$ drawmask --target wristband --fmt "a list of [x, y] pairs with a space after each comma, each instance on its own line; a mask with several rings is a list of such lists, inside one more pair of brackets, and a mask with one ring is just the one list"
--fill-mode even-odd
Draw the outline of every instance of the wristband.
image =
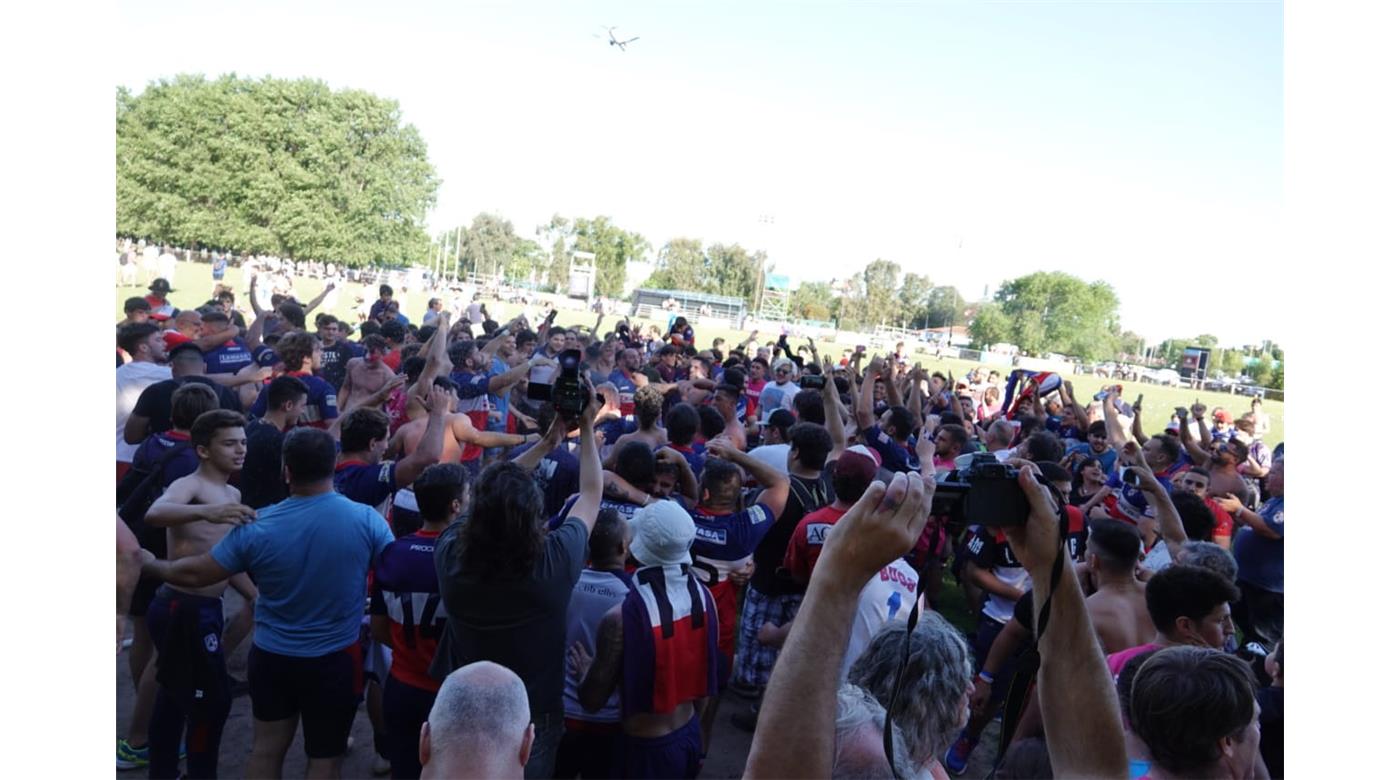
[[978, 678], [990, 685], [995, 682], [995, 678], [991, 675], [984, 669], [978, 673]]

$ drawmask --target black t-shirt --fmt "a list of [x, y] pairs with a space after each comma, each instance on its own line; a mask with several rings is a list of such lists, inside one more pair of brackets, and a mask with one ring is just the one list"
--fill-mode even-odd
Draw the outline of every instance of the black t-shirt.
[[454, 521], [439, 537], [434, 554], [444, 612], [449, 616], [429, 673], [437, 680], [466, 664], [487, 659], [513, 670], [523, 681], [527, 691], [532, 719], [537, 723], [547, 715], [562, 719], [566, 634], [566, 612], [587, 556], [588, 531], [582, 521], [572, 516], [545, 537], [530, 576], [507, 581], [485, 579], [464, 567], [463, 554], [465, 520]]
[[1284, 699], [1283, 688], [1268, 686], [1257, 691], [1257, 699], [1260, 709], [1259, 719], [1260, 731], [1259, 751], [1272, 778], [1282, 778], [1284, 767]]
[[344, 341], [337, 341], [333, 347], [323, 347], [322, 365], [319, 372], [320, 376], [339, 391], [345, 379], [348, 362], [358, 354], [353, 346]]
[[239, 485], [242, 501], [247, 506], [258, 509], [280, 502], [289, 496], [287, 486], [282, 478], [282, 448], [284, 433], [276, 426], [257, 419], [246, 426], [247, 445], [244, 465], [239, 474]]
[[792, 534], [801, 518], [815, 510], [828, 505], [836, 498], [831, 483], [831, 476], [834, 466], [834, 461], [827, 463], [820, 478], [812, 479], [789, 475], [790, 487], [788, 499], [783, 512], [761, 540], [754, 552], [755, 570], [749, 585], [767, 596], [797, 595], [805, 592], [805, 587], [795, 581], [784, 571], [780, 571]]
[[213, 389], [219, 400], [219, 408], [242, 413], [243, 409], [237, 396], [225, 386], [218, 384], [202, 375], [195, 375], [160, 381], [146, 387], [138, 398], [132, 413], [149, 419], [148, 435], [165, 432], [172, 429], [173, 425], [170, 418], [173, 394], [179, 387], [192, 382], [203, 384]]

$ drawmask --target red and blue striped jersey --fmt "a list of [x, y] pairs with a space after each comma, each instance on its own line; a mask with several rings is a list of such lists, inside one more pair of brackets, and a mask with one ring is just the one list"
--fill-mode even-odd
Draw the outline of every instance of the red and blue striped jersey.
[[684, 565], [645, 567], [637, 570], [622, 604], [623, 636], [623, 670], [620, 704], [623, 719], [634, 713], [669, 713], [682, 703], [716, 695], [719, 687], [720, 655], [718, 648], [718, 618], [713, 598]]
[[370, 614], [389, 617], [392, 654], [390, 674], [401, 682], [428, 691], [436, 691], [441, 685], [428, 674], [447, 617], [441, 603], [433, 557], [439, 532], [420, 530], [396, 540], [384, 550], [372, 572], [370, 591]]

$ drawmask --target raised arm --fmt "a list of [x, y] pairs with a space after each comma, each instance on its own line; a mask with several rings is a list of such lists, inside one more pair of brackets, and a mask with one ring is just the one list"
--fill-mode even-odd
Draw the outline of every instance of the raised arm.
[[250, 350], [258, 346], [262, 346], [262, 336], [268, 317], [268, 312], [255, 308], [256, 315], [253, 321], [249, 326], [244, 338]]
[[580, 434], [578, 451], [579, 469], [579, 496], [570, 514], [584, 522], [590, 534], [595, 525], [602, 498], [603, 484], [602, 467], [593, 428], [593, 419], [596, 415], [598, 403], [591, 385], [585, 381], [582, 386], [590, 401], [578, 420]]
[[1143, 415], [1140, 408], [1135, 408], [1131, 426], [1131, 433], [1134, 440], [1140, 445], [1145, 445], [1148, 439], [1143, 429], [1142, 422]]
[[[908, 407], [914, 414], [916, 419], [922, 419], [926, 396], [924, 390], [924, 382], [928, 376], [920, 364], [916, 364], [911, 376]], [[960, 407], [960, 403], [955, 400], [955, 405]]]
[[1073, 384], [1067, 380], [1062, 381], [1062, 395], [1065, 401], [1065, 404], [1075, 419], [1080, 430], [1087, 431], [1091, 423], [1090, 423], [1086, 409], [1078, 403], [1074, 395]]
[[[1035, 616], [1039, 615], [1044, 605], [1049, 603], [1049, 621], [1038, 641], [1042, 661], [1037, 676], [1048, 750], [1057, 776], [1093, 778], [1123, 778], [1129, 773], [1121, 719], [1113, 684], [1106, 665], [1096, 660], [1102, 655], [1082, 593], [1076, 582], [1070, 559], [1059, 536], [1058, 511], [1048, 490], [1037, 482], [1032, 467], [1021, 468], [1019, 484], [1031, 502], [1031, 513], [1025, 526], [1006, 526], [1004, 530], [1018, 559], [1031, 575]], [[1060, 552], [1058, 582], [1052, 591], [1051, 582]]]
[[1188, 541], [1180, 515], [1166, 490], [1145, 466], [1133, 465], [1131, 470], [1137, 474], [1140, 487], [1153, 507], [1158, 530], [1167, 546], [1172, 561], [1176, 560], [1184, 544]]
[[550, 427], [541, 438], [531, 447], [513, 458], [512, 462], [526, 471], [533, 471], [543, 457], [562, 443], [566, 437], [568, 430], [568, 423], [561, 417], [556, 414]]
[[681, 453], [669, 447], [664, 447], [656, 452], [656, 457], [673, 462], [678, 466], [678, 483], [677, 488], [683, 496], [693, 502], [699, 500], [699, 487], [695, 474]]
[[766, 691], [744, 775], [753, 778], [831, 777], [834, 757], [836, 691], [839, 684], [839, 673], [861, 589], [877, 572], [913, 547], [925, 525], [933, 494], [920, 478], [898, 473], [887, 487], [877, 480], [832, 529], [817, 564], [805, 598], [785, 642]]
[[259, 305], [256, 292], [258, 280], [258, 276], [255, 272], [250, 275], [250, 280], [248, 298], [254, 314], [258, 317], [261, 317], [267, 312]]
[[1210, 453], [1201, 446], [1201, 442], [1193, 434], [1191, 430], [1192, 421], [1184, 417], [1178, 417], [1180, 422], [1178, 430], [1182, 444], [1192, 461], [1197, 465], [1203, 465], [1210, 461]]
[[840, 398], [834, 380], [834, 370], [829, 361], [824, 368], [826, 382], [822, 390], [822, 395], [825, 419], [824, 424], [832, 440], [833, 447], [827, 458], [828, 462], [838, 459], [846, 447], [846, 434], [843, 422]]
[[1102, 401], [1105, 422], [1110, 446], [1116, 449], [1120, 448], [1128, 442], [1128, 437], [1122, 428], [1115, 402], [1117, 398], [1116, 392], [1108, 391]]
[[747, 471], [763, 489], [756, 500], [767, 507], [776, 518], [782, 514], [786, 506], [790, 484], [786, 474], [738, 449], [727, 443], [712, 440], [706, 447], [707, 454], [734, 463]]
[[490, 378], [488, 385], [488, 394], [495, 395], [513, 386], [526, 377], [531, 369], [538, 366], [552, 365], [555, 361], [549, 358], [541, 356], [530, 359], [507, 371]]
[[864, 431], [874, 424], [876, 419], [874, 415], [873, 392], [874, 382], [879, 381], [880, 361], [876, 357], [867, 368], [858, 395], [856, 407], [856, 421], [860, 432]]
[[194, 339], [194, 343], [203, 351], [207, 351], [216, 348], [230, 340], [238, 337], [239, 333], [238, 328], [230, 323], [230, 326], [222, 331], [208, 336], [204, 336]]
[[321, 293], [314, 298], [307, 304], [303, 308], [304, 313], [309, 315], [312, 311], [318, 307], [335, 287], [336, 285], [334, 281], [329, 281]]
[[402, 488], [412, 485], [419, 475], [430, 466], [438, 462], [442, 454], [444, 439], [445, 418], [455, 399], [453, 392], [434, 385], [431, 392], [426, 429], [413, 453], [396, 463], [394, 470], [396, 486]]

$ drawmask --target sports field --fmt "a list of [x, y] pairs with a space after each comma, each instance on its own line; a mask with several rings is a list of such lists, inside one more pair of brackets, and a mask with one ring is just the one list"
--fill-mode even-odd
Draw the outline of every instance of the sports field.
[[[1130, 404], [1141, 392], [1145, 416], [1145, 431], [1150, 434], [1161, 430], [1169, 420], [1176, 406], [1189, 406], [1197, 400], [1209, 407], [1222, 406], [1234, 417], [1249, 410], [1249, 397], [1116, 380], [1111, 383], [1123, 385], [1125, 398]], [[182, 309], [199, 306], [207, 301], [213, 288], [210, 265], [180, 262], [171, 284], [175, 291], [169, 297], [175, 306]], [[377, 291], [356, 283], [347, 283], [337, 292], [335, 306], [328, 309], [344, 320], [354, 323], [356, 296], [376, 297]], [[1266, 400], [1262, 410], [1270, 416], [1270, 431], [1261, 437], [1271, 445], [1284, 440], [1284, 402]], [[930, 369], [962, 376], [979, 364], [969, 361], [936, 358], [915, 352], [914, 357]], [[420, 322], [430, 296], [425, 293], [398, 293], [402, 312], [414, 323]], [[715, 337], [723, 337], [731, 346], [744, 340], [748, 335], [735, 329], [697, 327], [697, 346], [707, 346]], [[237, 291], [237, 306], [251, 317], [247, 299], [248, 284], [242, 268], [229, 268], [224, 281]], [[1087, 375], [1070, 378], [1080, 403], [1092, 403], [1092, 396], [1108, 381]], [[321, 292], [325, 283], [315, 279], [295, 278], [293, 282], [298, 300], [309, 301]], [[558, 324], [591, 326], [597, 317], [589, 312], [562, 309], [557, 318]], [[145, 284], [132, 287], [116, 287], [114, 306], [117, 320], [123, 318], [122, 303], [129, 296], [145, 294]], [[519, 313], [523, 306], [515, 304], [492, 304], [487, 306], [494, 319], [503, 322]], [[818, 341], [818, 348], [837, 350], [833, 341]], [[776, 339], [777, 332], [760, 334], [764, 341]], [[616, 320], [610, 317], [605, 322], [605, 328]], [[664, 328], [666, 321], [659, 320], [655, 323]]]

